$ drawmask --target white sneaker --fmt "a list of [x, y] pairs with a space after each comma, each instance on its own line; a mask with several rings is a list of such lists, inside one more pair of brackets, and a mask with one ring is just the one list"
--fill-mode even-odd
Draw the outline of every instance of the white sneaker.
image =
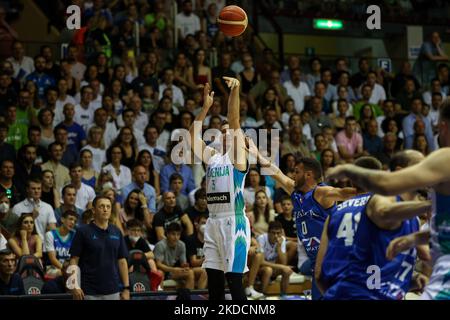
[[264, 297], [264, 294], [257, 291], [252, 287], [248, 287], [246, 288], [245, 289], [245, 294], [249, 297], [255, 300], [256, 300], [260, 299]]

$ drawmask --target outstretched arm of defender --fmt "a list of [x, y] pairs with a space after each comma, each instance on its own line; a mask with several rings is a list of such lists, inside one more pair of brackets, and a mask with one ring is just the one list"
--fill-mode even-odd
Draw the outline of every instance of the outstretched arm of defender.
[[[210, 92], [210, 85], [207, 83], [204, 88], [204, 92], [203, 99], [204, 101], [202, 109], [196, 117], [189, 130], [191, 139], [191, 148], [193, 151], [195, 156], [203, 161], [203, 162], [208, 163], [209, 158], [214, 154], [215, 150], [207, 146], [201, 138], [203, 121], [204, 121], [209, 110], [213, 103], [214, 91]], [[207, 150], [210, 152], [203, 152]]]
[[398, 228], [404, 220], [408, 220], [430, 211], [432, 207], [431, 201], [414, 201], [392, 202], [390, 198], [378, 195], [374, 195], [369, 202], [367, 210], [368, 217], [380, 228], [390, 230]]
[[352, 165], [343, 165], [330, 169], [328, 179], [337, 179], [345, 177], [349, 178], [354, 183], [376, 193], [384, 195], [395, 195], [419, 189], [424, 187], [431, 186], [444, 182], [450, 179], [450, 166], [447, 165], [450, 158], [450, 148], [443, 148], [432, 153], [425, 159], [417, 164], [401, 170], [393, 172], [387, 172], [383, 171], [366, 169]]
[[357, 195], [357, 191], [356, 188], [338, 188], [327, 186], [320, 186], [322, 187], [317, 187], [314, 193], [314, 197], [317, 202], [324, 208], [330, 208], [337, 201], [344, 201], [348, 199]]
[[240, 116], [239, 112], [240, 102], [240, 94], [239, 90], [240, 84], [239, 80], [234, 78], [228, 77], [223, 77], [227, 85], [230, 89], [230, 95], [228, 101], [228, 110], [227, 114], [229, 126], [232, 132], [232, 152], [234, 160], [234, 164], [237, 169], [241, 171], [245, 171], [247, 166], [247, 162], [248, 154], [245, 147], [245, 138], [240, 126]]
[[257, 146], [256, 146], [251, 138], [249, 138], [249, 148], [247, 149], [251, 155], [257, 157], [258, 161], [262, 167], [269, 169], [270, 174], [280, 185], [290, 196], [294, 192], [295, 188], [295, 181], [287, 176], [274, 164], [269, 160], [264, 157], [258, 150]]
[[391, 260], [395, 258], [399, 254], [404, 251], [409, 250], [417, 246], [426, 245], [429, 243], [430, 237], [430, 230], [424, 230], [410, 234], [405, 236], [399, 237], [391, 241], [386, 251], [386, 255], [387, 259]]

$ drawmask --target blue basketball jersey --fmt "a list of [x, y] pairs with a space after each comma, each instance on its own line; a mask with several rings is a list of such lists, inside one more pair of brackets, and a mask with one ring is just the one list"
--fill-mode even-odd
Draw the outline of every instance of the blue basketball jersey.
[[324, 296], [325, 299], [354, 299], [365, 300], [369, 299], [384, 300], [398, 300], [403, 299], [409, 289], [416, 258], [416, 249], [414, 248], [398, 255], [391, 261], [387, 260], [386, 255], [386, 250], [390, 242], [399, 237], [413, 233], [418, 231], [420, 226], [418, 217], [403, 222], [401, 226], [395, 230], [383, 230], [376, 226], [368, 217], [365, 211], [361, 213], [361, 218], [354, 239], [353, 247], [350, 255], [348, 265], [337, 283], [328, 289]]
[[317, 253], [320, 245], [320, 240], [326, 218], [334, 211], [336, 206], [334, 205], [330, 208], [323, 208], [313, 197], [315, 191], [318, 186], [324, 186], [320, 184], [313, 189], [305, 193], [295, 191], [291, 196], [293, 204], [293, 212], [296, 224], [298, 238], [300, 239], [311, 262], [314, 268]]
[[75, 233], [75, 231], [71, 231], [68, 235], [67, 240], [63, 241], [59, 233], [58, 229], [51, 230], [52, 233], [54, 238], [54, 246], [57, 260], [61, 263], [64, 263], [64, 261], [70, 258], [70, 252], [69, 254], [70, 249]]
[[336, 207], [336, 211], [330, 216], [327, 230], [328, 240], [328, 247], [322, 263], [321, 272], [321, 278], [326, 287], [331, 287], [336, 283], [348, 265], [351, 252], [353, 247], [354, 239], [361, 216], [365, 212], [366, 206], [373, 193], [365, 193], [354, 197], [343, 202]]

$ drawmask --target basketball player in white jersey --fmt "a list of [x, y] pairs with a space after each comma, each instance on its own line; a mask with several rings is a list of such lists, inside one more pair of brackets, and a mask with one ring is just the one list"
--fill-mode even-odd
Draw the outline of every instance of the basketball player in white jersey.
[[204, 250], [205, 260], [202, 266], [206, 269], [208, 276], [209, 300], [225, 300], [225, 277], [233, 300], [246, 300], [242, 281], [243, 275], [247, 270], [247, 257], [251, 238], [249, 222], [245, 214], [245, 208], [243, 194], [245, 177], [248, 171], [248, 153], [245, 147], [245, 137], [240, 127], [239, 112], [239, 81], [233, 78], [223, 77], [231, 91], [229, 97], [227, 118], [228, 124], [222, 123], [222, 136], [214, 142], [215, 146], [218, 140], [222, 148], [218, 150], [206, 145], [202, 139], [200, 133], [195, 130], [195, 122], [203, 122], [213, 102], [214, 92], [210, 92], [210, 85], [206, 84], [204, 90], [204, 104], [190, 129], [191, 139], [191, 147], [196, 157], [201, 159], [207, 165], [206, 172], [206, 183], [209, 218], [206, 225]]
[[[337, 179], [346, 177], [369, 190], [384, 195], [394, 195], [427, 187], [432, 187], [432, 201], [433, 209], [430, 227], [431, 254], [433, 265], [433, 272], [422, 296], [423, 299], [450, 299], [450, 164], [450, 99], [447, 99], [441, 107], [438, 126], [439, 132], [439, 143], [442, 148], [432, 153], [416, 165], [394, 172], [385, 172], [360, 168], [353, 165], [342, 165], [330, 170], [329, 179]], [[427, 237], [427, 232], [420, 232], [416, 237], [415, 244], [426, 243]], [[392, 246], [388, 251], [388, 256], [393, 256], [393, 250]], [[403, 246], [397, 243], [392, 245]]]

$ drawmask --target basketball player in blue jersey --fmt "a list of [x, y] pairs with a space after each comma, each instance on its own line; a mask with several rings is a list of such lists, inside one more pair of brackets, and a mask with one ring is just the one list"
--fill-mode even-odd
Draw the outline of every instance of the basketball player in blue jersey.
[[[312, 269], [314, 268], [316, 257], [320, 244], [320, 239], [325, 221], [328, 215], [332, 214], [335, 209], [337, 201], [343, 201], [351, 197], [356, 195], [356, 188], [335, 188], [321, 183], [322, 177], [322, 170], [320, 164], [317, 160], [310, 158], [303, 158], [296, 161], [295, 172], [295, 180], [288, 177], [277, 167], [258, 152], [255, 145], [250, 140], [250, 150], [252, 155], [256, 155], [262, 167], [268, 167], [274, 178], [286, 192], [290, 194], [294, 205], [293, 213], [296, 220], [298, 238], [300, 239], [311, 262]], [[320, 299], [320, 293], [316, 288], [314, 278], [312, 284], [312, 300]]]
[[[326, 291], [324, 299], [402, 299], [410, 287], [416, 256], [416, 249], [411, 250], [399, 256], [394, 261], [389, 261], [385, 255], [386, 249], [392, 239], [399, 236], [412, 233], [419, 229], [419, 221], [416, 216], [424, 213], [431, 208], [431, 203], [427, 201], [402, 201], [397, 197], [384, 197], [367, 193], [363, 194], [339, 204], [335, 213], [327, 219], [322, 236], [320, 248], [316, 264], [315, 275], [318, 287], [322, 292]], [[355, 166], [372, 169], [381, 169], [381, 163], [373, 157], [363, 157], [355, 161]], [[417, 151], [405, 151], [393, 157], [408, 159], [408, 153], [412, 154], [409, 159], [412, 164], [415, 160], [422, 160]], [[377, 273], [379, 285], [371, 285], [372, 273], [371, 268]]]
[[202, 266], [206, 269], [208, 276], [209, 300], [225, 300], [225, 277], [233, 300], [246, 300], [242, 280], [244, 272], [248, 271], [247, 264], [247, 257], [251, 238], [249, 222], [245, 214], [245, 208], [243, 194], [245, 178], [249, 168], [247, 159], [248, 153], [243, 132], [240, 128], [239, 111], [239, 81], [233, 78], [223, 77], [231, 91], [228, 104], [228, 124], [223, 123], [221, 136], [218, 140], [219, 144], [218, 150], [205, 145], [205, 143], [201, 138], [201, 132], [196, 132], [195, 125], [203, 122], [213, 102], [214, 92], [210, 92], [210, 85], [206, 84], [204, 90], [204, 105], [190, 128], [191, 146], [195, 156], [202, 160], [206, 165], [206, 186], [209, 215], [206, 225], [204, 235], [205, 242], [204, 247], [205, 260]]
[[433, 270], [430, 280], [422, 295], [422, 299], [450, 299], [450, 168], [449, 164], [450, 154], [450, 102], [448, 98], [441, 107], [438, 128], [439, 135], [438, 140], [442, 148], [430, 154], [422, 161], [415, 165], [396, 172], [386, 172], [361, 168], [351, 165], [342, 165], [330, 170], [330, 178], [337, 179], [347, 177], [356, 184], [364, 186], [368, 190], [385, 195], [395, 195], [405, 192], [427, 187], [432, 187], [432, 215], [430, 227], [431, 253]]

